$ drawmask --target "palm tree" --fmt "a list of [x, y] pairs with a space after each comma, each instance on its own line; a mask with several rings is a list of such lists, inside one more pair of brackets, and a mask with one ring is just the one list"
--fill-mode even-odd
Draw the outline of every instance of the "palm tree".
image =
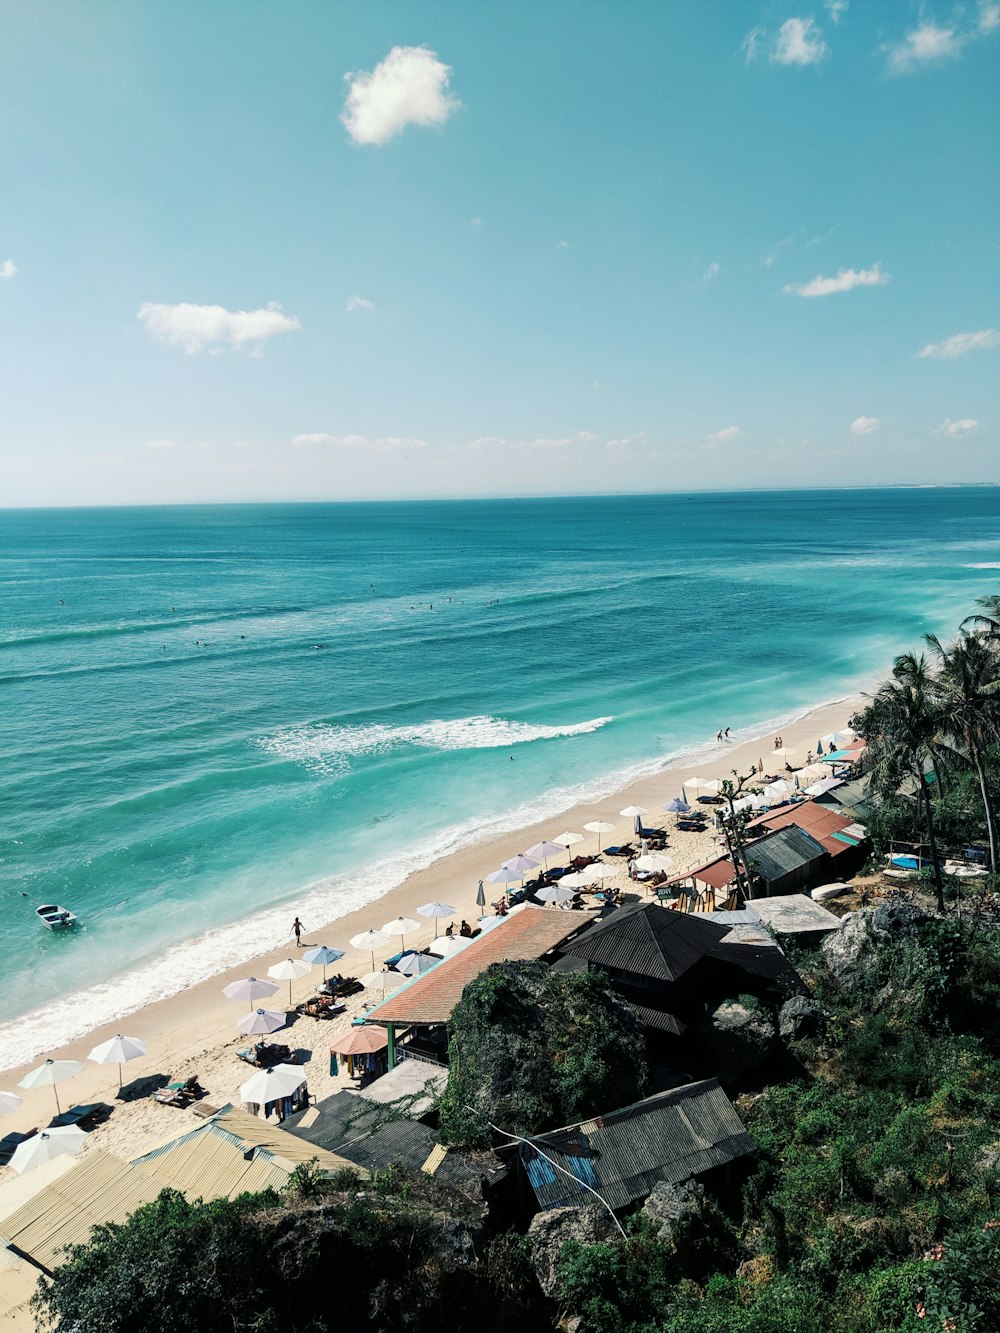
[[915, 782], [924, 811], [926, 832], [931, 855], [938, 911], [944, 913], [944, 887], [937, 850], [931, 791], [924, 771], [938, 730], [938, 721], [931, 685], [932, 680], [925, 658], [906, 654], [895, 660], [893, 680], [882, 683], [867, 712], [869, 755], [873, 761], [872, 782], [875, 790], [896, 793], [903, 774], [908, 774]]
[[976, 604], [983, 610], [965, 618], [960, 627], [963, 633], [972, 633], [982, 637], [993, 644], [1000, 643], [1000, 594], [992, 594], [976, 599]]
[[963, 632], [954, 645], [947, 649], [933, 634], [926, 637], [939, 660], [939, 670], [935, 679], [935, 691], [942, 715], [944, 727], [958, 742], [977, 773], [984, 810], [989, 843], [991, 872], [996, 874], [999, 864], [997, 822], [990, 798], [986, 760], [989, 739], [996, 736], [1000, 698], [1000, 664], [983, 636]]

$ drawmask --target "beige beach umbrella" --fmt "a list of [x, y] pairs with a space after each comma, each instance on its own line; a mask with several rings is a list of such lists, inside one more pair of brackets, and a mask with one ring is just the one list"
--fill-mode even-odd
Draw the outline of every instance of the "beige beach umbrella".
[[795, 749], [783, 746], [772, 751], [772, 756], [781, 760], [788, 764], [791, 758], [795, 757], [799, 752]]
[[23, 1174], [59, 1156], [77, 1154], [88, 1136], [78, 1126], [51, 1127], [19, 1143], [8, 1164], [19, 1174]]
[[292, 981], [308, 974], [311, 969], [310, 963], [301, 960], [289, 958], [271, 966], [268, 970], [268, 976], [278, 980], [287, 980], [289, 985], [289, 1008], [292, 1004]]
[[597, 835], [597, 848], [599, 854], [600, 852], [600, 840], [602, 834], [613, 832], [615, 828], [614, 824], [605, 820], [594, 820], [583, 825], [584, 829]]
[[421, 929], [420, 923], [414, 920], [401, 915], [386, 923], [381, 928], [383, 933], [390, 936], [399, 935], [401, 942], [401, 950], [405, 948], [405, 936]]
[[559, 881], [559, 887], [569, 887], [575, 889], [590, 887], [596, 881], [591, 873], [592, 867], [584, 867], [584, 868], [561, 877]]
[[87, 1058], [100, 1065], [116, 1063], [119, 1069], [119, 1087], [122, 1087], [122, 1064], [146, 1054], [148, 1050], [148, 1044], [141, 1039], [124, 1036], [120, 1034], [92, 1049]]
[[61, 1108], [54, 1084], [79, 1072], [83, 1067], [80, 1062], [71, 1060], [56, 1060], [49, 1058], [42, 1065], [31, 1071], [19, 1082], [18, 1087], [28, 1089], [43, 1086], [53, 1086], [57, 1109], [57, 1114], [61, 1114]]
[[246, 1014], [234, 1024], [238, 1030], [248, 1035], [257, 1035], [268, 1034], [278, 1030], [286, 1025], [289, 1017], [284, 1012], [259, 1009]]
[[365, 988], [365, 992], [370, 992], [375, 997], [383, 999], [387, 996], [394, 993], [407, 983], [410, 979], [401, 974], [387, 971], [383, 972], [374, 971], [367, 974], [363, 974], [359, 979]]
[[385, 946], [391, 945], [392, 941], [388, 936], [381, 932], [368, 930], [350, 938], [350, 944], [352, 948], [370, 950], [372, 959], [372, 970], [375, 966], [374, 952], [376, 948], [380, 949]]
[[570, 831], [566, 831], [553, 837], [553, 841], [559, 844], [566, 851], [567, 859], [571, 859], [570, 848], [584, 841], [583, 835]]
[[438, 938], [429, 946], [429, 952], [443, 958], [447, 958], [467, 947], [470, 941], [468, 937], [446, 935]]
[[279, 988], [274, 982], [254, 977], [249, 977], [232, 982], [223, 987], [223, 993], [230, 1000], [247, 1000], [251, 1013], [257, 1000], [266, 998], [274, 994]]

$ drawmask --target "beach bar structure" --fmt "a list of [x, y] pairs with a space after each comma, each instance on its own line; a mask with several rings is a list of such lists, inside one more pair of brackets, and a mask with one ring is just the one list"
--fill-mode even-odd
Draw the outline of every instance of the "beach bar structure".
[[517, 908], [491, 926], [466, 946], [371, 1009], [365, 1016], [365, 1022], [382, 1025], [387, 1029], [389, 1069], [396, 1063], [398, 1035], [402, 1029], [432, 1028], [447, 1024], [467, 985], [495, 962], [542, 960], [591, 923], [595, 913], [526, 906]]
[[676, 1185], [701, 1177], [755, 1151], [755, 1146], [730, 1101], [716, 1079], [706, 1079], [651, 1096], [637, 1103], [531, 1139], [520, 1146], [520, 1160], [540, 1210], [594, 1203], [594, 1191], [616, 1212], [627, 1210], [647, 1197], [660, 1181]]

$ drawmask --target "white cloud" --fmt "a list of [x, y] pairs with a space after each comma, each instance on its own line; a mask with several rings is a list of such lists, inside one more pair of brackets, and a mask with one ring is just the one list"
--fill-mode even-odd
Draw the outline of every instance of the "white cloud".
[[848, 9], [848, 0], [827, 0], [825, 7], [833, 24], [837, 25]]
[[706, 270], [704, 276], [705, 284], [710, 283], [716, 279], [720, 272], [720, 266], [718, 262], [712, 261]]
[[420, 449], [426, 447], [426, 440], [410, 437], [378, 437], [372, 438], [357, 434], [338, 436], [323, 432], [298, 434], [292, 438], [292, 446], [328, 446], [345, 449], [355, 449], [371, 452], [388, 452], [411, 448]]
[[648, 431], [641, 431], [633, 435], [614, 439], [606, 441], [604, 448], [610, 457], [619, 457], [628, 452], [633, 446], [646, 444], [649, 440]]
[[901, 40], [885, 46], [889, 71], [896, 74], [908, 73], [933, 63], [957, 57], [964, 42], [954, 27], [940, 27], [932, 21], [925, 21], [918, 27], [909, 31]]
[[483, 218], [477, 215], [470, 219], [470, 226], [477, 229], [481, 229], [483, 225]]
[[976, 349], [988, 349], [1000, 346], [1000, 330], [991, 328], [976, 332], [955, 334], [940, 343], [927, 345], [917, 354], [922, 358], [954, 359]]
[[947, 417], [934, 434], [952, 439], [962, 438], [970, 434], [978, 428], [978, 421], [970, 418], [966, 419], [952, 420]]
[[774, 41], [770, 56], [771, 61], [778, 64], [806, 66], [818, 63], [828, 55], [828, 47], [813, 19], [789, 18], [780, 27]]
[[183, 348], [186, 353], [193, 354], [203, 350], [220, 351], [226, 346], [258, 353], [269, 337], [301, 329], [298, 318], [285, 315], [277, 303], [269, 303], [267, 307], [251, 311], [230, 311], [221, 306], [186, 303], [171, 305], [146, 302], [139, 308], [138, 317], [154, 340]]
[[860, 416], [853, 421], [850, 427], [850, 433], [854, 436], [862, 437], [876, 433], [880, 428], [881, 424], [880, 419], [873, 417]]
[[346, 75], [350, 85], [341, 119], [353, 141], [360, 144], [382, 144], [402, 132], [408, 124], [427, 126], [443, 124], [460, 104], [449, 89], [451, 68], [439, 60], [436, 53], [425, 47], [406, 47], [396, 46], [373, 71]]
[[715, 443], [724, 443], [732, 441], [740, 437], [743, 433], [741, 428], [735, 425], [731, 425], [709, 435], [709, 440]]
[[18, 272], [18, 268], [15, 262], [8, 258], [0, 263], [0, 280], [6, 280], [14, 277]]
[[843, 225], [840, 221], [830, 227], [826, 232], [813, 237], [805, 243], [805, 248], [811, 248], [826, 241], [831, 236]]
[[173, 449], [178, 447], [177, 441], [169, 439], [149, 439], [144, 442], [144, 447], [149, 450], [159, 451]]
[[565, 240], [560, 239], [555, 244], [555, 249], [569, 249], [569, 243]]
[[887, 284], [891, 278], [890, 274], [881, 272], [879, 264], [867, 270], [841, 269], [835, 278], [818, 275], [806, 284], [792, 283], [783, 287], [782, 291], [807, 298], [820, 297], [847, 291], [860, 286], [877, 286]]
[[745, 60], [748, 64], [753, 63], [759, 58], [766, 33], [764, 28], [758, 26], [752, 29], [747, 35], [742, 45]]
[[990, 2], [990, 0], [983, 0], [980, 7], [980, 14], [978, 27], [980, 32], [985, 35], [1000, 27], [1000, 4]]
[[370, 311], [375, 309], [375, 303], [358, 295], [354, 295], [349, 298], [345, 308], [347, 313], [359, 311]]

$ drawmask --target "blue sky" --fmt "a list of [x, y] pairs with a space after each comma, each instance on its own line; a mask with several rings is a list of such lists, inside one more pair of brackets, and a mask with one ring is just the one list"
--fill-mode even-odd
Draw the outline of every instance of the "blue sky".
[[646, 2], [320, 3], [316, 0], [57, 4], [2, 2], [0, 258], [0, 504], [23, 505], [511, 494], [1000, 480], [1000, 3], [875, 3]]

